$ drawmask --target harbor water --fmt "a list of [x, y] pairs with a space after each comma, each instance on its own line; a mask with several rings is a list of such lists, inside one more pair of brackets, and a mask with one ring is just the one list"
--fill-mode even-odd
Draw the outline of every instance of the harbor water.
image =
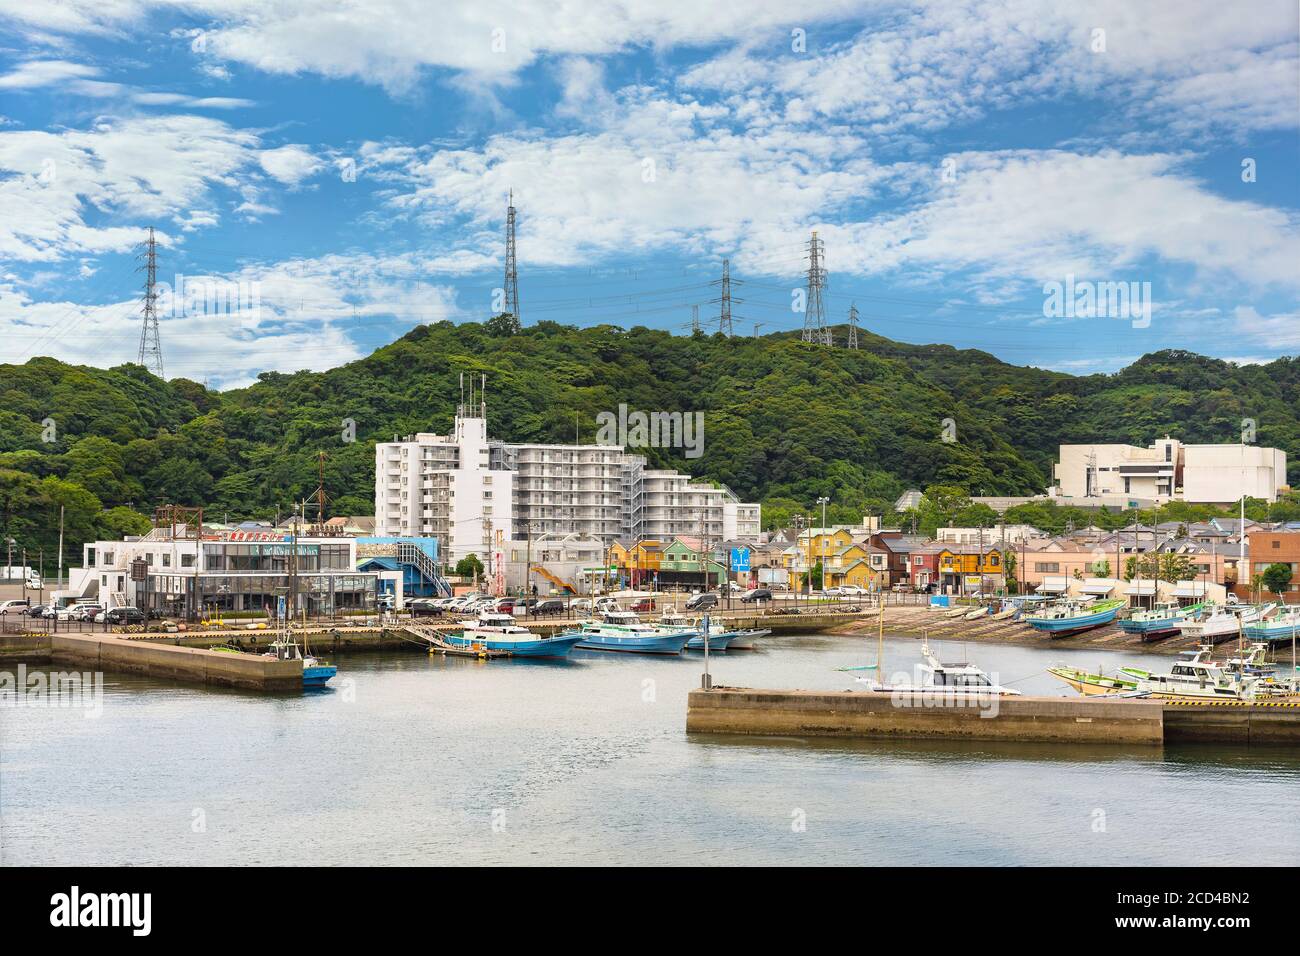
[[[107, 673], [98, 717], [76, 707], [21, 706], [0, 708], [0, 864], [53, 864], [968, 864], [1163, 865], [1300, 863], [1300, 758], [1294, 750], [1193, 746], [1136, 749], [938, 741], [856, 741], [704, 737], [684, 733], [687, 692], [699, 686], [703, 654], [668, 657], [581, 652], [564, 662], [479, 661], [411, 653], [346, 655], [329, 689], [290, 695], [247, 694]], [[873, 661], [875, 639], [812, 635], [766, 638], [760, 651], [710, 655], [715, 685], [846, 690], [855, 676], [834, 669]], [[1169, 656], [944, 642], [936, 646], [945, 660], [967, 657], [999, 681], [1031, 694], [1074, 695], [1044, 670], [1055, 663], [1113, 671], [1122, 663], [1167, 670]], [[886, 640], [886, 672], [907, 669], [918, 661], [918, 640]]]

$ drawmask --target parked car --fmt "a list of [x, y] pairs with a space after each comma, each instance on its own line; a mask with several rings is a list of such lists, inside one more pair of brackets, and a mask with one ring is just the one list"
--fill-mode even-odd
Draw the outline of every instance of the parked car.
[[601, 612], [615, 612], [621, 610], [617, 601], [611, 597], [603, 597], [595, 599], [594, 610]]
[[686, 610], [695, 611], [707, 610], [718, 606], [720, 602], [717, 594], [709, 592], [705, 592], [694, 595], [684, 604]]
[[843, 588], [839, 586], [835, 586], [822, 590], [821, 595], [827, 597], [840, 597], [844, 596], [845, 592]]
[[647, 596], [636, 599], [631, 605], [630, 610], [641, 613], [649, 613], [654, 611], [656, 607], [656, 600], [652, 597]]
[[26, 612], [30, 617], [37, 618], [43, 617], [48, 605], [42, 604], [38, 604], [30, 607]]
[[91, 602], [79, 602], [57, 610], [57, 621], [80, 621], [93, 620], [93, 615], [104, 609], [101, 605]]
[[565, 609], [565, 602], [560, 599], [546, 599], [539, 602], [531, 609], [532, 613], [538, 616], [549, 616], [563, 613]]
[[754, 588], [746, 592], [740, 597], [740, 601], [744, 603], [758, 603], [771, 601], [773, 597], [772, 591], [767, 588]]
[[866, 589], [856, 585], [848, 584], [841, 586], [840, 590], [843, 596], [857, 597], [865, 595], [868, 593]]
[[142, 610], [134, 607], [126, 606], [114, 608], [102, 613], [101, 617], [109, 625], [123, 625], [140, 624], [145, 622], [146, 616]]
[[407, 603], [407, 607], [411, 612], [413, 617], [432, 616], [439, 616], [443, 613], [441, 608], [435, 606], [435, 602], [427, 599], [416, 599]]
[[513, 614], [517, 606], [522, 606], [522, 600], [511, 597], [503, 597], [493, 602], [492, 609], [499, 613]]
[[30, 603], [28, 599], [13, 599], [0, 602], [0, 615], [7, 615], [11, 613], [18, 614], [25, 614], [29, 613]]

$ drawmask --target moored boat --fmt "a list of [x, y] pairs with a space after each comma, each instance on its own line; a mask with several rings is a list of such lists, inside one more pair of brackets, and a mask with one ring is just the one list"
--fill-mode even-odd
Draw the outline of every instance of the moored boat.
[[1112, 600], [1089, 603], [1067, 600], [1024, 615], [1021, 619], [1035, 629], [1057, 636], [1071, 635], [1113, 623], [1119, 610], [1126, 604], [1124, 600]]
[[1084, 696], [1098, 696], [1135, 691], [1137, 684], [1136, 679], [1125, 676], [1108, 676], [1101, 673], [1060, 666], [1048, 668], [1048, 673], [1067, 684]]
[[737, 631], [731, 642], [728, 646], [728, 650], [756, 650], [758, 639], [771, 634], [771, 629], [751, 628]]
[[476, 619], [461, 622], [464, 629], [460, 634], [441, 635], [441, 642], [450, 650], [493, 656], [565, 658], [581, 638], [573, 635], [561, 634], [550, 637], [539, 636], [516, 622], [512, 615], [501, 613], [484, 613]]
[[[884, 684], [878, 674], [874, 677], [856, 677], [855, 682], [866, 684], [869, 691], [901, 695], [924, 695], [976, 700], [990, 697], [1019, 696], [1021, 691], [995, 683], [982, 669], [970, 662], [943, 663], [931, 652], [927, 640], [921, 647], [922, 663], [916, 667], [920, 674], [919, 683]], [[856, 668], [843, 668], [847, 671], [862, 670], [878, 670], [877, 664]]]
[[322, 688], [337, 672], [337, 666], [322, 662], [313, 656], [303, 653], [299, 645], [293, 641], [282, 639], [268, 644], [268, 650], [261, 656], [283, 660], [301, 661], [303, 669], [303, 688]]
[[624, 611], [606, 613], [601, 621], [585, 621], [577, 632], [566, 632], [567, 636], [578, 637], [577, 649], [673, 655], [680, 654], [687, 642], [693, 635], [687, 628], [677, 631], [658, 628], [654, 625], [641, 622], [635, 613]]

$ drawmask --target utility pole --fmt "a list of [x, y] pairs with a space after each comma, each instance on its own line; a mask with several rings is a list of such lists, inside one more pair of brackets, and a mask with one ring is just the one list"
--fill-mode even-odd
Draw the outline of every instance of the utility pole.
[[532, 615], [532, 606], [528, 604], [528, 600], [531, 596], [531, 555], [532, 533], [531, 522], [525, 521], [524, 525], [527, 537], [525, 578], [524, 581], [524, 589], [525, 607], [528, 608], [530, 618]]
[[145, 291], [143, 299], [143, 321], [137, 362], [160, 378], [164, 378], [163, 363], [156, 306], [157, 297], [156, 286], [156, 275], [157, 263], [154, 227], [149, 227], [148, 237], [138, 257], [143, 261], [136, 271], [144, 271], [146, 276]]
[[808, 246], [809, 250], [804, 326], [801, 341], [808, 343], [829, 345], [833, 344], [830, 330], [826, 323], [823, 293], [826, 281], [826, 271], [824, 265], [824, 243], [813, 230]]
[[519, 330], [520, 326], [516, 252], [516, 209], [513, 205], [513, 194], [511, 189], [508, 197], [504, 297], [504, 308], [512, 314], [515, 332]]
[[856, 309], [856, 305], [852, 304], [849, 311], [849, 326], [847, 348], [854, 350], [858, 350], [858, 313]]
[[[710, 285], [720, 285], [720, 297], [710, 301], [719, 304], [719, 333], [729, 338], [733, 335], [732, 308], [733, 298], [731, 292], [733, 281], [730, 276], [729, 265], [729, 259], [723, 258], [722, 263], [722, 275], [720, 280], [713, 280]], [[739, 280], [735, 280], [735, 285], [743, 284]], [[736, 298], [734, 302], [743, 302], [744, 300]]]
[[826, 513], [826, 507], [830, 499], [828, 497], [822, 496], [817, 499], [822, 509], [822, 519], [821, 528], [823, 544], [822, 550], [820, 584], [824, 597], [825, 587], [825, 549]]

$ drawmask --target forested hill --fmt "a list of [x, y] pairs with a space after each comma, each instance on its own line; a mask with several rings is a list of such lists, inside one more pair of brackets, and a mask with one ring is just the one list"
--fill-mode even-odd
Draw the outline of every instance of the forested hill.
[[[1237, 441], [1243, 417], [1258, 420], [1257, 441], [1287, 450], [1293, 485], [1300, 479], [1300, 358], [1244, 367], [1187, 353], [1155, 352], [1117, 374], [1080, 377], [1006, 364], [983, 352], [907, 345], [863, 333], [861, 351], [806, 346], [788, 333], [757, 338], [684, 337], [644, 328], [575, 328], [544, 321], [512, 335], [493, 322], [421, 326], [366, 358], [325, 372], [265, 373], [248, 388], [216, 393], [183, 378], [163, 383], [133, 364], [107, 370], [69, 366], [46, 357], [0, 368], [0, 504], [5, 534], [28, 544], [52, 542], [60, 503], [68, 508], [69, 540], [132, 529], [157, 503], [203, 504], [214, 519], [265, 518], [315, 490], [317, 450], [327, 453], [326, 484], [334, 513], [366, 514], [373, 509], [373, 442], [422, 430], [447, 431], [459, 393], [459, 374], [486, 375], [490, 434], [507, 440], [564, 442], [595, 439], [596, 415], [625, 403], [631, 410], [705, 412], [704, 455], [688, 461], [678, 449], [645, 449], [653, 462], [726, 483], [745, 499], [768, 502], [774, 516], [828, 495], [840, 521], [888, 508], [905, 488], [955, 484], [971, 494], [1038, 493], [1046, 486], [1059, 442], [1147, 442], [1167, 432], [1190, 442]], [[943, 441], [944, 419], [954, 420], [956, 441]], [[345, 418], [355, 422], [356, 442], [344, 442]]]

